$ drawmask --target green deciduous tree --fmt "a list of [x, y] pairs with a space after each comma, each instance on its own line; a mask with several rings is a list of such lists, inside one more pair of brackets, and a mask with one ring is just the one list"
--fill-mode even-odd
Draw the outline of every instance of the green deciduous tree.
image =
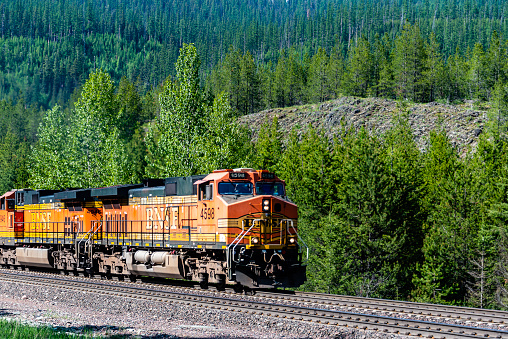
[[32, 148], [30, 166], [30, 171], [31, 175], [30, 182], [30, 186], [39, 189], [57, 189], [69, 187], [70, 183], [70, 179], [73, 174], [70, 170], [69, 155], [69, 142], [70, 138], [69, 133], [70, 129], [63, 112], [59, 106], [56, 106], [52, 109], [47, 111], [39, 127], [37, 136], [38, 140]]
[[245, 127], [241, 127], [237, 122], [234, 112], [230, 105], [226, 94], [222, 93], [215, 98], [211, 106], [207, 108], [207, 116], [204, 135], [202, 137], [202, 156], [200, 157], [199, 168], [201, 173], [209, 173], [217, 169], [241, 167], [247, 161], [246, 156], [249, 152], [250, 136]]
[[244, 163], [247, 150], [246, 145], [246, 132], [236, 124], [236, 116], [230, 104], [226, 93], [222, 93], [215, 97], [211, 105], [207, 104], [202, 90], [199, 85], [199, 79], [198, 75], [200, 64], [195, 46], [184, 44], [176, 65], [177, 75], [175, 81], [167, 80], [162, 91], [159, 96], [161, 111], [159, 116], [149, 127], [145, 140], [147, 148], [146, 161], [146, 176], [155, 177], [183, 176], [209, 172], [217, 168], [238, 166]]
[[204, 117], [205, 113], [202, 92], [199, 86], [199, 73], [200, 62], [195, 45], [184, 44], [180, 51], [180, 55], [176, 64], [177, 74], [175, 81], [167, 79], [164, 88], [159, 97], [161, 111], [155, 122], [150, 125], [146, 138], [147, 150], [146, 160], [147, 164], [146, 173], [149, 177], [164, 177], [196, 174], [198, 170], [198, 159], [200, 155], [199, 143], [204, 131], [205, 123]]
[[127, 180], [125, 158], [123, 154], [125, 148], [120, 136], [120, 132], [117, 127], [119, 124], [114, 95], [115, 87], [109, 75], [100, 69], [91, 74], [84, 86], [81, 95], [76, 104], [69, 131], [69, 144], [68, 163], [71, 174], [70, 179], [70, 185], [76, 187], [97, 187], [122, 183]]

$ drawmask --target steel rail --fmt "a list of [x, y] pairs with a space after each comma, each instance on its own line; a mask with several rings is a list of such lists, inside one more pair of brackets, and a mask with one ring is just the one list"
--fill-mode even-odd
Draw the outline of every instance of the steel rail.
[[360, 314], [333, 310], [276, 304], [269, 302], [250, 301], [213, 296], [177, 292], [161, 291], [133, 286], [121, 286], [102, 283], [95, 281], [85, 282], [52, 277], [40, 277], [16, 273], [0, 273], [0, 281], [23, 283], [48, 286], [54, 288], [78, 290], [93, 293], [164, 302], [176, 302], [192, 306], [239, 312], [246, 314], [260, 315], [293, 320], [311, 322], [319, 324], [345, 326], [345, 327], [422, 337], [439, 338], [508, 338], [508, 331], [504, 331], [457, 325], [444, 324], [432, 322], [373, 315]]
[[285, 294], [262, 291], [257, 293], [264, 297], [279, 300], [310, 303], [331, 306], [340, 306], [363, 309], [371, 311], [405, 313], [412, 315], [451, 318], [456, 320], [482, 322], [500, 324], [508, 324], [508, 312], [504, 311], [435, 304], [400, 301], [340, 295], [318, 293], [298, 292], [294, 294]]

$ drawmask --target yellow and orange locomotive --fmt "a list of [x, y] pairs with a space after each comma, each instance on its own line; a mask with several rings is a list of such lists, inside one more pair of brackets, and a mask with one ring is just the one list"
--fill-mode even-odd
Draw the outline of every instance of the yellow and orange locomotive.
[[268, 171], [247, 169], [218, 170], [208, 175], [144, 180], [143, 184], [56, 191], [27, 189], [10, 191], [0, 197], [0, 265], [13, 268], [36, 267], [59, 270], [65, 273], [99, 275], [105, 278], [132, 279], [142, 276], [196, 280], [205, 288], [210, 282], [222, 287], [226, 284], [238, 284], [248, 288], [267, 287], [297, 287], [305, 281], [305, 267], [302, 263], [301, 241], [297, 232], [297, 206], [287, 199], [284, 182]]

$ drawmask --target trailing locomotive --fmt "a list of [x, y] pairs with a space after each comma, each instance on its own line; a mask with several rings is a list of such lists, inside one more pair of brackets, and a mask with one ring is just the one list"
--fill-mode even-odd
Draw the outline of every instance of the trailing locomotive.
[[305, 281], [305, 265], [301, 265], [303, 256], [297, 231], [297, 206], [286, 198], [284, 182], [271, 173], [264, 170], [236, 169], [215, 171], [208, 175], [144, 180], [143, 184], [56, 191], [27, 189], [10, 191], [0, 197], [0, 266], [14, 268], [36, 267], [59, 270], [67, 274], [100, 275], [107, 280], [116, 277], [121, 280], [127, 278], [132, 281], [144, 276], [192, 280], [200, 283], [204, 289], [210, 282], [222, 287], [230, 283], [249, 288], [272, 287], [297, 287]]

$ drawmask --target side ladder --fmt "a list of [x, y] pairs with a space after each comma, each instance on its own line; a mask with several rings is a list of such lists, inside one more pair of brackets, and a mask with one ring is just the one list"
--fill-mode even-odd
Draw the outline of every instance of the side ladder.
[[226, 257], [227, 265], [228, 279], [231, 281], [236, 281], [235, 277], [233, 263], [237, 263], [234, 258], [235, 256], [235, 250], [236, 248], [247, 234], [248, 234], [255, 225], [257, 221], [259, 223], [263, 220], [259, 219], [254, 219], [251, 226], [245, 232], [245, 226], [244, 224], [245, 220], [242, 221], [242, 230], [226, 249]]
[[85, 269], [91, 269], [93, 265], [93, 259], [92, 261], [93, 251], [93, 241], [98, 233], [102, 228], [102, 220], [91, 223], [92, 227], [76, 244], [75, 252], [78, 259], [78, 267]]

